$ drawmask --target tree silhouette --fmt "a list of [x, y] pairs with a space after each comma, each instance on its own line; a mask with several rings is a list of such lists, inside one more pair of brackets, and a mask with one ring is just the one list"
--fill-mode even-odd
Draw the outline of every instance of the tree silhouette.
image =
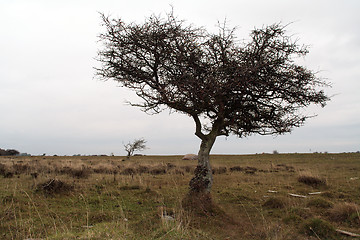
[[330, 99], [321, 88], [329, 86], [326, 82], [316, 76], [316, 73], [296, 63], [295, 58], [305, 56], [308, 52], [307, 47], [299, 44], [286, 34], [285, 27], [279, 23], [253, 30], [247, 43], [237, 40], [235, 36], [235, 29], [229, 29], [225, 26], [219, 26], [219, 33], [209, 33], [203, 28], [198, 28], [174, 17], [172, 12], [164, 18], [152, 15], [141, 24], [132, 23], [128, 24], [119, 19], [112, 19], [102, 15], [103, 25], [106, 29], [99, 37], [104, 46], [98, 53], [98, 59], [102, 65], [97, 70], [97, 75], [104, 80], [115, 80], [123, 86], [133, 90], [144, 101], [131, 104], [142, 108], [145, 112], [158, 113], [167, 108], [187, 115], [193, 118], [196, 127], [195, 135], [201, 139], [200, 149], [198, 155], [198, 165], [195, 171], [195, 175], [190, 182], [190, 193], [209, 193], [213, 182], [209, 155], [217, 137], [235, 134], [240, 138], [254, 134], [268, 135], [289, 133], [293, 128], [301, 126], [311, 116], [304, 114], [301, 110], [313, 104], [324, 106]]
[[132, 155], [133, 155], [135, 151], [142, 151], [146, 149], [146, 143], [145, 139], [141, 138], [142, 139], [137, 139], [132, 142], [128, 142], [127, 144], [124, 144], [125, 151], [127, 152], [127, 159], [129, 160]]

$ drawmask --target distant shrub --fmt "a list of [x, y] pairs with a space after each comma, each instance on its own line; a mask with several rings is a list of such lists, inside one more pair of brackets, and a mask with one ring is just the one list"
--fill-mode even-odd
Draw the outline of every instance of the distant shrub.
[[148, 173], [149, 173], [149, 167], [147, 166], [143, 166], [141, 165], [137, 167], [136, 170], [139, 174]]
[[12, 178], [14, 176], [14, 172], [10, 170], [9, 170], [7, 166], [1, 163], [0, 164], [0, 175], [1, 175], [5, 178]]
[[30, 173], [30, 174], [33, 179], [37, 179], [38, 175], [38, 173], [37, 172], [34, 172]]
[[128, 167], [130, 168], [126, 168], [122, 171], [121, 172], [122, 175], [133, 175], [137, 172], [136, 171], [134, 168]]
[[215, 174], [225, 174], [227, 172], [227, 168], [225, 167], [216, 167], [218, 168], [215, 167], [212, 169], [212, 173]]
[[168, 170], [176, 168], [176, 165], [171, 163], [167, 163], [166, 165], [167, 169]]
[[115, 170], [112, 168], [107, 167], [103, 166], [97, 166], [96, 168], [92, 168], [92, 170], [94, 173], [103, 174], [110, 174], [114, 173]]
[[14, 176], [14, 172], [10, 171], [6, 171], [3, 175], [4, 178], [12, 178]]
[[176, 174], [184, 175], [184, 171], [180, 169], [176, 168], [176, 169], [171, 170]]
[[190, 166], [181, 166], [181, 170], [182, 168], [186, 173], [190, 173], [194, 171], [194, 167]]
[[234, 167], [230, 167], [230, 170], [231, 172], [236, 171], [244, 171], [244, 168], [243, 168], [239, 166], [232, 166]]
[[19, 155], [20, 152], [14, 149], [6, 149], [8, 150], [2, 149], [0, 147], [0, 156], [10, 156]]
[[338, 239], [337, 234], [335, 229], [329, 222], [316, 218], [312, 218], [307, 220], [301, 225], [300, 232], [308, 236], [312, 236], [317, 238], [320, 239], [329, 239], [327, 240], [334, 239]]
[[27, 164], [14, 164], [12, 167], [14, 170], [16, 174], [28, 173], [30, 171], [31, 167]]
[[6, 165], [5, 165], [1, 163], [0, 164], [0, 175], [4, 175], [7, 170], [7, 169]]
[[80, 169], [71, 169], [71, 172], [70, 170], [69, 175], [75, 178], [88, 178], [90, 176], [91, 172], [92, 171], [88, 168], [84, 167]]
[[255, 174], [255, 173], [258, 169], [254, 167], [246, 167], [245, 169], [245, 173], [248, 174]]
[[156, 167], [150, 170], [149, 173], [153, 175], [158, 175], [165, 174], [167, 172], [165, 168], [166, 167], [159, 166], [161, 167]]
[[47, 195], [51, 195], [65, 193], [65, 194], [68, 193], [74, 189], [74, 186], [68, 184], [60, 180], [55, 179], [51, 179], [43, 183], [37, 185], [36, 190], [36, 192], [42, 192]]
[[304, 184], [315, 187], [320, 186], [326, 186], [326, 180], [308, 173], [302, 173], [298, 178], [298, 182], [304, 183]]

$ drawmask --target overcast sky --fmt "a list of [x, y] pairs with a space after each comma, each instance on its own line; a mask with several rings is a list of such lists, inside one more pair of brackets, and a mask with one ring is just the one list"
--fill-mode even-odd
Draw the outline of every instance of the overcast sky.
[[325, 108], [315, 107], [308, 110], [309, 114], [319, 114], [316, 118], [310, 119], [303, 127], [296, 129], [290, 134], [274, 137], [255, 136], [243, 139], [219, 137], [211, 153], [230, 154], [261, 153], [276, 150], [280, 152], [347, 152], [360, 150], [360, 0], [303, 0], [299, 1], [277, 0], [224, 0], [220, 1], [206, 0], [153, 0], [96, 0], [0, 0], [0, 148], [13, 149], [32, 154], [66, 155], [81, 154], [107, 154], [124, 155], [123, 144], [136, 138], [145, 137], [149, 148], [144, 154], [174, 154], [197, 153], [200, 142], [194, 134], [194, 122], [189, 117], [176, 113], [171, 115], [167, 112], [150, 116], [135, 108], [125, 104], [126, 100], [137, 101], [136, 96], [130, 91], [110, 81], [105, 82], [94, 79], [94, 69], [98, 64], [94, 59], [100, 46], [97, 37], [102, 30], [99, 11], [128, 22], [141, 22], [153, 13], [162, 14], [170, 11], [172, 5], [178, 17], [198, 26], [203, 26], [210, 31], [215, 29], [217, 22], [226, 19], [230, 26], [238, 26], [238, 38], [245, 39], [253, 28], [280, 22], [285, 24], [292, 23], [288, 28], [288, 33], [299, 39], [300, 43], [310, 45], [310, 52], [303, 63], [333, 84], [333, 88], [326, 90], [333, 98]]

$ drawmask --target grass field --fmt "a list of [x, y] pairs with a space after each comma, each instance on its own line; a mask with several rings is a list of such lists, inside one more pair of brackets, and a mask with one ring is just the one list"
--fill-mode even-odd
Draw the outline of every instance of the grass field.
[[186, 211], [182, 203], [188, 189], [188, 183], [193, 175], [196, 162], [181, 160], [181, 156], [137, 156], [128, 161], [122, 161], [123, 157], [41, 157], [0, 157], [0, 239], [7, 239], [251, 239], [355, 239], [335, 230], [340, 230], [360, 234], [360, 153], [346, 153], [342, 154], [270, 154], [248, 155], [212, 155], [211, 160], [214, 173], [214, 183], [211, 196], [216, 207], [213, 211]]

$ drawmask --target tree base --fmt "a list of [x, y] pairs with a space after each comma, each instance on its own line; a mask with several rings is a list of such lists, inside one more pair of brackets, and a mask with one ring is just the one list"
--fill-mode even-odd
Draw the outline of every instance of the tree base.
[[198, 215], [202, 215], [213, 216], [215, 212], [216, 207], [213, 203], [212, 198], [210, 193], [204, 193], [194, 192], [190, 191], [185, 197], [182, 202], [183, 208], [188, 211], [189, 211]]
[[191, 180], [189, 184], [190, 190], [191, 193], [198, 194], [204, 194], [208, 193], [209, 194], [211, 189], [212, 183], [212, 175], [209, 169], [203, 166], [197, 166], [194, 173], [195, 175]]

